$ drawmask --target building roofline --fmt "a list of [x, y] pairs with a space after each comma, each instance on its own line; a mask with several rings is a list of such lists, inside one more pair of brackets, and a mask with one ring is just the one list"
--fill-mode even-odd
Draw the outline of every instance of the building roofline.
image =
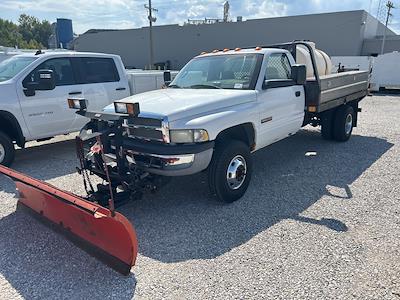
[[[363, 9], [359, 10], [347, 10], [330, 12], [318, 13], [301, 14], [297, 15], [282, 16], [263, 18], [246, 19], [246, 20], [239, 22], [223, 22], [211, 24], [187, 25], [173, 24], [155, 25], [152, 26], [156, 28], [173, 26], [174, 27], [178, 26], [182, 27], [191, 26], [212, 26], [224, 24], [229, 24], [244, 23], [250, 21], [268, 20], [279, 19], [291, 18], [306, 17], [313, 16], [330, 15], [339, 14], [354, 13], [358, 12], [361, 13], [365, 13], [369, 15], [374, 18], [376, 18]], [[121, 31], [142, 30], [140, 29], [148, 28], [148, 26], [143, 26], [141, 27], [125, 29], [90, 29], [80, 35], [99, 33], [102, 32]]]

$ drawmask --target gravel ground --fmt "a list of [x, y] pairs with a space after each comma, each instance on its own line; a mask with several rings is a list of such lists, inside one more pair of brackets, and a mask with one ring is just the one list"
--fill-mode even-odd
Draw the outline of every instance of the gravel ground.
[[[380, 95], [366, 98], [362, 103], [363, 113], [350, 141], [345, 144], [323, 141], [315, 128], [307, 128], [296, 135], [255, 154], [255, 173], [246, 196], [232, 205], [222, 205], [209, 198], [204, 174], [174, 179], [159, 193], [120, 209], [134, 224], [139, 238], [139, 256], [130, 276], [124, 277], [111, 270], [23, 212], [15, 210], [14, 184], [4, 177], [0, 177], [0, 298], [76, 299], [90, 298], [141, 299], [233, 299], [400, 299], [400, 96]], [[76, 162], [73, 143], [68, 136], [49, 143], [33, 143], [26, 149], [18, 151], [14, 168], [76, 193], [83, 193], [81, 179], [75, 172]]]

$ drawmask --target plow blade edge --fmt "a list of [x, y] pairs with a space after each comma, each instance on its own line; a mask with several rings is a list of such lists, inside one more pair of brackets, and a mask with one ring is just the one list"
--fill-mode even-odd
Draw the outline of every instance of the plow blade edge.
[[0, 172], [14, 180], [19, 194], [18, 206], [26, 209], [45, 223], [49, 225], [58, 232], [64, 233], [66, 237], [86, 251], [120, 273], [128, 275], [136, 260], [138, 247], [136, 234], [130, 222], [121, 214], [116, 211], [113, 216], [110, 210], [95, 203], [90, 202], [74, 194], [59, 189], [49, 184], [25, 175], [0, 165]]

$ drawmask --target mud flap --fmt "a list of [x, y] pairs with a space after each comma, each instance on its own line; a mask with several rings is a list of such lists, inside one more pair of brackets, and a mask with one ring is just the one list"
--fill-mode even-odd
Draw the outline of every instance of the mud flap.
[[122, 274], [128, 275], [136, 260], [138, 248], [136, 234], [130, 222], [121, 214], [117, 212], [113, 215], [110, 210], [97, 204], [88, 201], [76, 195], [59, 189], [49, 184], [22, 174], [1, 165], [0, 166], [0, 172], [14, 180], [19, 194], [18, 207], [25, 208], [34, 215], [57, 231], [62, 233], [73, 242], [87, 252]]

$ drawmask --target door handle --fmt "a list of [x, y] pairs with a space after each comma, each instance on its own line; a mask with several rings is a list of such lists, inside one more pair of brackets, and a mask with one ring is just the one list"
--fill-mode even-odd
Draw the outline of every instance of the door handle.
[[120, 87], [115, 89], [117, 90], [115, 91], [119, 91], [126, 90], [126, 88], [124, 87]]
[[300, 91], [296, 91], [295, 94], [296, 97], [300, 97], [301, 93]]
[[78, 91], [74, 92], [69, 92], [69, 95], [75, 95], [82, 94], [82, 92]]

